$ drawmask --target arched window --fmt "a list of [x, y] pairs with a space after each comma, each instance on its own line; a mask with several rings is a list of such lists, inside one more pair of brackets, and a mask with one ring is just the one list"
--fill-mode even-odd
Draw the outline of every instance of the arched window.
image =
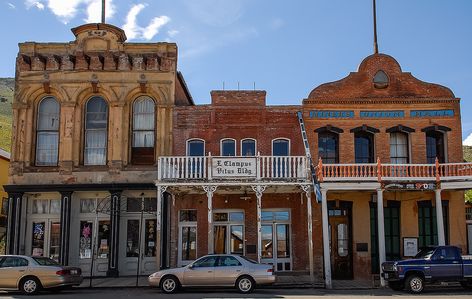
[[355, 163], [374, 163], [374, 136], [372, 133], [365, 131], [359, 131], [355, 133]]
[[236, 154], [236, 141], [233, 139], [222, 139], [221, 141], [221, 145], [220, 150], [221, 156], [235, 156]]
[[373, 81], [375, 89], [376, 88], [380, 89], [388, 87], [389, 83], [389, 79], [387, 75], [384, 71], [380, 70], [374, 75]]
[[274, 139], [272, 142], [272, 155], [275, 156], [289, 156], [289, 140], [287, 139]]
[[197, 139], [192, 139], [187, 141], [187, 156], [204, 156], [205, 154], [205, 143], [203, 140]]
[[392, 164], [405, 164], [409, 163], [409, 149], [408, 134], [403, 132], [390, 132], [390, 156]]
[[59, 130], [60, 105], [56, 99], [52, 97], [45, 97], [40, 103], [38, 108], [36, 133], [37, 137], [36, 144], [36, 166], [56, 166], [58, 163]]
[[133, 105], [132, 137], [131, 160], [132, 164], [136, 164], [145, 165], [154, 163], [155, 141], [155, 103], [150, 97], [143, 96], [136, 99]]
[[241, 156], [255, 156], [256, 154], [256, 140], [252, 139], [243, 139], [241, 142]]
[[85, 136], [84, 159], [84, 165], [106, 165], [107, 139], [108, 110], [108, 106], [105, 100], [97, 95], [88, 100], [85, 110]]
[[445, 150], [444, 133], [440, 131], [431, 130], [426, 132], [426, 139], [427, 159], [427, 163], [431, 164], [435, 163], [436, 158], [438, 158], [439, 163], [445, 163]]
[[319, 158], [321, 158], [324, 163], [328, 164], [332, 164], [339, 163], [339, 135], [333, 132], [326, 131], [318, 134], [318, 150]]

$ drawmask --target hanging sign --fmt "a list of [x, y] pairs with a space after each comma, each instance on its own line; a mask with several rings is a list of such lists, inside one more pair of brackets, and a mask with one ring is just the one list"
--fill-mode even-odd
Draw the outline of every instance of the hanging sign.
[[212, 157], [212, 174], [213, 178], [256, 178], [256, 166], [257, 162], [256, 157]]

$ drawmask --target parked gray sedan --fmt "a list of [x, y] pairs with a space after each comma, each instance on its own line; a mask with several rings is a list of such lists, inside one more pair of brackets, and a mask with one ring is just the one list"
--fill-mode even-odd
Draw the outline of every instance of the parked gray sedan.
[[185, 267], [162, 270], [150, 275], [148, 279], [150, 286], [155, 287], [160, 287], [164, 293], [172, 293], [178, 290], [179, 287], [212, 287], [216, 286], [227, 287], [235, 287], [242, 293], [250, 293], [256, 285], [271, 284], [275, 282], [275, 277], [272, 265], [260, 264], [243, 256], [237, 255], [208, 255], [202, 257]]
[[81, 275], [81, 269], [76, 267], [68, 267], [60, 265], [55, 261], [46, 257], [33, 257], [18, 255], [5, 255], [0, 257], [0, 289], [7, 290], [19, 290], [26, 294], [33, 294], [43, 288], [58, 289], [71, 286], [76, 286], [80, 285], [83, 279]]

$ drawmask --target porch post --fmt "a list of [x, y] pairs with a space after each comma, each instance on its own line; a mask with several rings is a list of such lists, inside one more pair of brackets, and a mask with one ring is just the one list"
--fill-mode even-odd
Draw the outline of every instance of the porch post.
[[213, 219], [212, 213], [213, 215], [212, 201], [213, 195], [217, 188], [217, 186], [213, 185], [206, 185], [208, 186], [203, 186], [203, 190], [207, 193], [208, 209], [208, 254], [210, 254], [214, 253], [213, 238], [213, 234], [212, 217]]
[[23, 192], [13, 192], [8, 194], [8, 210], [7, 235], [6, 250], [6, 254], [19, 254], [21, 225], [21, 220], [22, 202]]
[[251, 187], [256, 194], [257, 202], [257, 239], [258, 243], [257, 248], [258, 260], [259, 264], [261, 262], [262, 252], [261, 244], [262, 240], [261, 231], [261, 211], [262, 199], [262, 195], [265, 190], [267, 186], [265, 185], [253, 185]]
[[312, 214], [311, 192], [311, 190], [310, 185], [301, 185], [302, 188], [306, 195], [307, 199], [307, 216], [308, 238], [308, 250], [310, 278], [311, 283], [314, 284], [314, 261], [313, 250], [312, 229], [312, 221], [313, 223]]
[[[379, 259], [380, 273], [382, 273], [382, 263], [384, 263], [386, 259], [385, 246], [385, 237], [384, 216], [383, 193], [383, 189], [377, 189], [377, 204], [378, 234], [378, 243]], [[380, 278], [381, 286], [386, 286], [385, 281], [381, 276]]]
[[441, 189], [435, 189], [435, 196], [436, 216], [437, 223], [438, 241], [438, 245], [443, 246], [445, 245], [445, 235], [443, 217], [442, 203], [441, 196]]
[[162, 226], [162, 197], [167, 188], [167, 186], [159, 185], [157, 185], [157, 203], [156, 212], [157, 216], [156, 223], [156, 262], [158, 270], [162, 269], [161, 268], [162, 252], [161, 230]]
[[330, 258], [331, 258], [329, 239], [329, 230], [328, 232], [329, 224], [328, 218], [327, 195], [327, 189], [321, 188], [322, 200], [322, 220], [323, 242], [323, 251], [324, 261], [325, 283], [325, 287], [328, 289], [332, 289], [331, 270], [331, 262]]
[[119, 239], [120, 221], [121, 199], [122, 190], [114, 190], [110, 191], [111, 195], [111, 199], [110, 220], [110, 228], [111, 226], [110, 235], [110, 246], [109, 248], [110, 252], [109, 256], [108, 265], [107, 276], [117, 277], [119, 274], [118, 266], [119, 250]]
[[68, 265], [69, 259], [69, 252], [70, 232], [71, 210], [71, 197], [73, 192], [61, 192], [61, 203], [60, 226], [60, 244], [59, 261], [61, 265]]

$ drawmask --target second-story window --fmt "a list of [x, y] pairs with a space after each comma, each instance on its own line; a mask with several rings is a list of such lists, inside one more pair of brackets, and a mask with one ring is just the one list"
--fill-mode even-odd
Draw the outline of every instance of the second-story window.
[[221, 156], [235, 156], [236, 154], [236, 141], [233, 139], [223, 139], [221, 142]]
[[318, 150], [319, 156], [322, 160], [323, 163], [330, 164], [339, 163], [339, 138], [337, 133], [331, 132], [322, 132], [324, 133], [319, 133], [318, 138]]
[[355, 163], [374, 163], [374, 135], [366, 131], [359, 131], [355, 133]]
[[445, 150], [444, 133], [440, 131], [431, 130], [426, 132], [426, 141], [427, 159], [427, 163], [431, 164], [435, 163], [437, 157], [440, 163], [445, 163]]
[[272, 141], [272, 155], [275, 156], [289, 156], [289, 140], [285, 139], [276, 139]]
[[408, 134], [401, 132], [391, 132], [390, 135], [390, 158], [392, 164], [405, 164], [409, 163], [409, 153]]
[[255, 156], [256, 154], [256, 141], [253, 139], [243, 139], [241, 142], [241, 156]]
[[84, 159], [84, 165], [106, 165], [107, 135], [108, 113], [108, 106], [105, 100], [101, 97], [95, 96], [90, 99], [86, 104], [85, 123], [85, 136]]
[[203, 140], [193, 139], [187, 141], [187, 156], [204, 156], [205, 154], [205, 144]]
[[58, 163], [59, 128], [60, 105], [54, 97], [45, 97], [40, 103], [38, 109], [37, 121], [36, 162], [36, 166], [56, 166]]
[[136, 99], [133, 105], [132, 137], [131, 160], [132, 163], [142, 165], [154, 163], [155, 135], [155, 106], [154, 102], [151, 98], [143, 96]]

